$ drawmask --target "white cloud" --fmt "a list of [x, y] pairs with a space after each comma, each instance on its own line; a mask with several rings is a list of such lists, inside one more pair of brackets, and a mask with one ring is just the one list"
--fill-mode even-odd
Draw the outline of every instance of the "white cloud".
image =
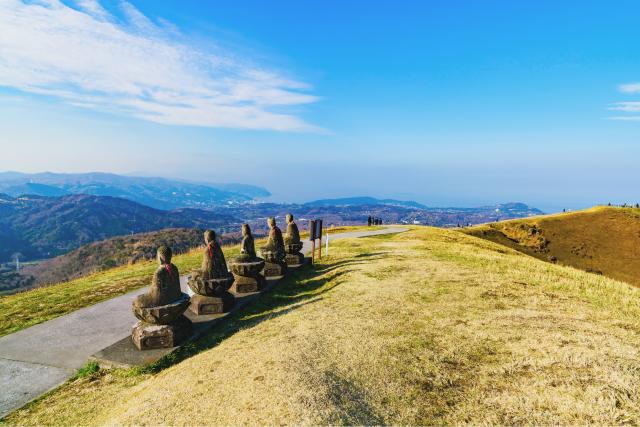
[[613, 116], [608, 118], [611, 120], [624, 121], [640, 121], [640, 116]]
[[73, 105], [130, 115], [146, 120], [164, 124], [290, 131], [313, 131], [318, 129], [292, 114], [282, 111], [287, 107], [315, 102], [318, 98], [302, 91], [309, 90], [308, 85], [288, 78], [238, 57], [229, 51], [214, 47], [203, 50], [181, 36], [169, 22], [161, 21], [159, 26], [128, 2], [121, 2], [122, 18], [110, 13], [96, 0], [77, 0], [72, 7], [58, 0], [0, 0], [0, 86], [11, 87], [27, 92], [59, 98]]
[[[610, 120], [625, 121], [640, 121], [640, 115], [634, 114], [635, 113], [640, 113], [640, 101], [626, 101], [622, 102], [615, 102], [608, 107], [608, 110], [624, 112], [630, 115], [626, 115], [609, 117]], [[630, 83], [626, 84], [618, 85], [618, 90], [623, 93], [630, 94], [640, 93], [640, 83]]]
[[619, 86], [619, 90], [624, 93], [640, 93], [640, 83], [630, 83], [628, 84], [623, 84]]
[[640, 112], [640, 102], [636, 101], [629, 101], [627, 102], [619, 102], [612, 104], [609, 108], [609, 110], [629, 112]]

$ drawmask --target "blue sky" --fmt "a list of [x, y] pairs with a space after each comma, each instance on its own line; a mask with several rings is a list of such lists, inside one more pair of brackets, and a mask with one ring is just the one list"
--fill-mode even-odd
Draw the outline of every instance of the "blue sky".
[[538, 1], [534, 2], [416, 1], [188, 1], [2, 0], [0, 7], [0, 170], [79, 172], [95, 170], [165, 176], [200, 181], [237, 181], [262, 185], [273, 191], [275, 200], [292, 201], [359, 195], [412, 199], [434, 206], [467, 206], [520, 200], [548, 211], [584, 207], [599, 203], [640, 201], [640, 177], [636, 164], [640, 156], [640, 59], [636, 51], [640, 41], [640, 4], [632, 1]]

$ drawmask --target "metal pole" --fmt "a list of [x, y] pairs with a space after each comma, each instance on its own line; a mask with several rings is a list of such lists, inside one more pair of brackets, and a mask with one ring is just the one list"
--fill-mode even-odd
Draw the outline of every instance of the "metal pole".
[[329, 253], [329, 236], [327, 232], [326, 237], [326, 254], [328, 257]]
[[311, 262], [313, 266], [315, 259], [315, 240], [312, 240], [311, 245], [312, 243], [312, 246], [311, 255], [312, 253]]

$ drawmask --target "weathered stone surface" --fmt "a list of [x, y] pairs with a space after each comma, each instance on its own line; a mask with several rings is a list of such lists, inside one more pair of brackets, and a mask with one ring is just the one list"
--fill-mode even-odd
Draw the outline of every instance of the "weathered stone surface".
[[243, 276], [235, 275], [235, 280], [231, 290], [232, 291], [239, 294], [247, 293], [258, 292], [262, 290], [266, 284], [266, 280], [264, 276], [260, 273], [253, 276]]
[[282, 261], [286, 255], [284, 251], [280, 252], [281, 251], [272, 251], [264, 248], [261, 250], [261, 254], [265, 261], [265, 262], [272, 263], [277, 263]]
[[284, 241], [285, 245], [292, 244], [300, 243], [300, 237], [298, 228], [294, 221], [294, 216], [290, 213], [286, 215], [287, 229], [286, 236], [285, 234]]
[[285, 246], [286, 253], [285, 260], [286, 264], [290, 267], [297, 267], [301, 266], [304, 262], [304, 255], [300, 251], [304, 245], [300, 242], [298, 243], [290, 243]]
[[287, 264], [284, 260], [277, 262], [265, 262], [265, 266], [263, 271], [263, 275], [268, 279], [277, 279], [283, 277], [287, 272]]
[[241, 230], [243, 238], [241, 246], [241, 254], [239, 258], [244, 262], [253, 260], [257, 258], [254, 241], [249, 224], [243, 224]]
[[229, 273], [224, 277], [205, 280], [201, 277], [194, 279], [191, 275], [188, 279], [188, 285], [195, 294], [214, 297], [230, 288], [233, 281], [233, 275]]
[[161, 246], [157, 252], [157, 258], [159, 265], [153, 276], [151, 285], [148, 291], [144, 294], [138, 296], [133, 302], [133, 310], [144, 308], [162, 306], [172, 303], [181, 298], [182, 293], [180, 287], [179, 271], [175, 265], [171, 263], [172, 253], [171, 249], [165, 246]]
[[206, 315], [224, 313], [229, 311], [235, 305], [235, 298], [229, 291], [225, 291], [216, 296], [193, 295], [191, 298], [191, 302], [189, 308], [190, 311], [197, 315]]
[[189, 296], [182, 292], [179, 299], [171, 303], [160, 306], [150, 307], [139, 307], [134, 305], [133, 308], [134, 315], [140, 320], [149, 324], [166, 325], [174, 321], [181, 316], [188, 307], [190, 302]]
[[285, 258], [286, 263], [289, 268], [295, 268], [300, 266], [304, 263], [305, 259], [303, 254], [299, 252], [295, 252], [297, 253], [287, 253], [286, 257]]
[[151, 324], [141, 321], [135, 324], [132, 330], [132, 339], [135, 345], [138, 350], [145, 350], [163, 348], [171, 348], [176, 346], [184, 340], [191, 334], [192, 324], [190, 320], [182, 315], [170, 324]]
[[241, 255], [235, 258], [230, 261], [230, 268], [234, 278], [234, 283], [231, 289], [234, 292], [239, 294], [257, 292], [263, 289], [266, 284], [265, 278], [261, 273], [265, 266], [265, 262], [262, 258], [258, 258], [255, 251], [254, 242], [250, 228], [246, 223], [242, 227], [243, 240], [242, 243]]
[[240, 276], [245, 276], [252, 277], [258, 275], [263, 270], [265, 262], [262, 258], [255, 258], [254, 261], [247, 262], [243, 262], [238, 258], [231, 260], [230, 265], [231, 271], [235, 277]]
[[281, 230], [277, 226], [274, 218], [268, 218], [268, 223], [270, 230], [266, 245], [261, 250], [261, 254], [265, 261], [274, 263], [284, 261], [285, 253], [284, 241]]

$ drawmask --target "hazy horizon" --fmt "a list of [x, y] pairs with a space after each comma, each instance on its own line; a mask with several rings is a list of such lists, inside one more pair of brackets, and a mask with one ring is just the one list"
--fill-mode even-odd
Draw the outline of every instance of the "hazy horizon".
[[301, 202], [317, 199], [359, 196], [412, 200], [431, 206], [469, 207], [519, 201], [547, 212], [583, 208], [598, 204], [640, 202], [640, 174], [636, 173], [640, 150], [640, 78], [635, 48], [640, 40], [635, 19], [640, 9], [636, 2], [553, 2], [519, 3], [503, 1], [482, 4], [462, 0], [443, 3], [417, 1], [300, 3], [295, 1], [212, 3], [189, 1], [5, 0], [0, 5], [0, 170], [73, 173], [99, 171], [209, 182], [237, 182], [263, 186], [273, 193], [273, 201]]

